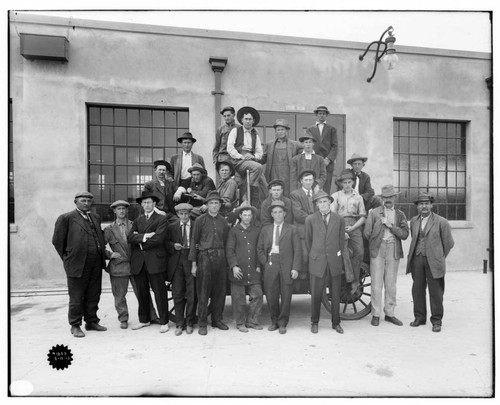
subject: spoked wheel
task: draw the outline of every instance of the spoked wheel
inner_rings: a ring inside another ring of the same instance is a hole
[[[343,320],[357,320],[363,318],[371,312],[371,281],[368,264],[363,262],[360,269],[360,284],[357,290],[353,295],[350,291],[351,283],[346,283],[344,275],[342,276],[342,280],[340,302],[340,318]],[[331,295],[328,287],[326,287],[322,299],[323,304],[328,311],[331,312]]]

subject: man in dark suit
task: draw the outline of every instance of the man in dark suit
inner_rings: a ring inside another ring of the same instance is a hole
[[[317,123],[306,130],[318,141],[315,144],[314,149],[316,153],[324,158],[324,162],[327,170],[327,179],[323,187],[324,190],[329,194],[335,190],[331,190],[331,185],[338,146],[337,135],[336,129],[332,126],[326,123],[326,118],[330,112],[326,106],[320,104],[314,111],[317,117]]]
[[[172,290],[175,310],[176,326],[175,335],[180,336],[185,328],[187,334],[192,334],[196,313],[196,289],[195,280],[191,272],[191,263],[188,258],[190,246],[190,239],[193,223],[190,218],[191,211],[193,210],[193,205],[186,203],[182,203],[175,206],[176,212],[180,219],[167,227],[167,231],[166,244],[169,255],[167,273],[167,281],[172,282]]]
[[[300,187],[299,174],[308,169],[314,171],[315,175],[315,182],[312,189],[314,193],[318,192],[321,188],[322,190],[327,179],[327,173],[325,164],[323,158],[314,152],[314,145],[317,141],[312,135],[307,134],[299,139],[303,146],[303,150],[301,154],[294,156],[291,163],[291,168],[292,186],[291,191],[295,190]]]
[[[362,170],[368,158],[360,155],[355,152],[347,162],[351,167],[351,171],[354,177],[354,183],[353,188],[363,199],[365,207],[366,212],[375,207],[381,206],[381,202],[380,198],[376,198],[374,190],[371,185],[371,181],[370,177],[367,173]]]
[[[158,160],[154,162],[155,174],[156,178],[145,183],[143,188],[143,192],[147,192],[153,194],[158,198],[158,202],[156,205],[154,210],[161,215],[166,214],[168,222],[175,222],[176,218],[173,197],[175,190],[175,184],[173,178],[171,177],[172,173],[172,168],[170,164],[164,160]]]
[[[105,327],[99,324],[97,313],[101,291],[102,271],[106,266],[106,256],[105,243],[101,227],[100,217],[90,212],[94,196],[90,193],[85,191],[76,194],[74,201],[76,210],[60,215],[56,222],[52,242],[56,250],[63,261],[64,267],[67,277],[69,300],[68,321],[71,326],[71,333],[76,337],[84,337],[85,333],[81,330],[82,316],[86,323],[85,330],[106,331]]]
[[[191,180],[191,174],[189,170],[194,164],[199,163],[204,169],[205,167],[203,156],[193,153],[192,150],[193,144],[197,141],[190,132],[186,132],[176,140],[182,144],[182,151],[170,158],[170,164],[173,170],[175,186],[177,187],[182,187],[186,189],[190,186]]]
[[[257,248],[259,261],[264,271],[264,290],[271,318],[271,324],[268,328],[269,332],[279,329],[279,334],[285,334],[287,325],[289,321],[290,310],[293,288],[293,281],[298,277],[302,262],[300,241],[296,227],[284,222],[285,212],[285,204],[281,201],[274,201],[269,208],[275,223],[263,227],[260,233]]]
[[[269,195],[262,203],[260,213],[260,220],[261,226],[268,225],[273,223],[273,218],[271,217],[269,209],[273,201],[279,200],[284,202],[286,210],[285,218],[284,221],[288,223],[293,224],[293,215],[292,204],[291,200],[283,195],[285,186],[283,181],[279,179],[274,179],[268,183]]]
[[[159,315],[160,333],[166,333],[169,328],[169,317],[167,291],[165,283],[165,273],[167,265],[167,254],[164,244],[168,222],[165,216],[158,214],[154,209],[159,200],[157,196],[144,190],[141,196],[135,200],[141,205],[145,213],[136,218],[126,240],[132,245],[131,264],[131,272],[136,282],[137,290],[139,323],[131,328],[135,330],[149,326],[151,322],[150,309],[151,300],[150,287],[153,291]]]
[[[446,219],[432,212],[434,197],[427,193],[421,193],[414,202],[417,206],[418,215],[412,218],[410,222],[411,243],[408,256],[406,274],[411,272],[413,280],[412,293],[414,308],[414,320],[409,324],[415,328],[426,323],[427,312],[426,305],[426,285],[429,291],[431,315],[432,332],[441,332],[443,313],[443,299],[445,283],[444,278],[446,270],[445,259],[455,244],[451,232],[451,227]]]
[[[305,221],[305,241],[308,254],[308,268],[310,276],[311,306],[311,333],[318,333],[318,325],[320,314],[321,302],[325,286],[328,282],[331,299],[331,312],[332,328],[342,335],[344,331],[340,324],[340,296],[341,290],[342,256],[345,240],[345,224],[344,219],[330,210],[330,205],[333,201],[332,197],[321,189],[314,197],[314,202],[318,208],[317,212],[308,216]]]

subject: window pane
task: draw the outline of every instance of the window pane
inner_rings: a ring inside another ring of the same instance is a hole
[[[409,129],[409,125],[408,121],[400,121],[399,134],[399,135],[403,137],[407,137],[408,135]]]
[[[409,170],[409,155],[405,154],[401,154],[400,156],[399,154],[400,168],[402,170]]]
[[[128,199],[127,190],[127,186],[122,186],[118,185],[116,186],[115,187],[115,199],[119,199],[127,201]]]
[[[127,160],[129,164],[138,164],[140,161],[139,153],[140,149],[138,148],[129,148],[128,151],[128,160]]]
[[[169,147],[176,147],[177,145],[177,133],[176,129],[167,129],[165,130],[166,140],[166,146]]]
[[[153,162],[157,160],[163,159],[163,155],[164,155],[163,149],[153,149]]]
[[[162,111],[157,110],[153,110],[153,127],[164,127],[164,112]]]
[[[102,108],[101,111],[101,125],[113,125],[113,109],[111,108]]]
[[[419,170],[427,170],[428,168],[428,156],[424,155],[426,156],[419,155]]]
[[[89,182],[93,184],[97,184],[99,182],[100,166],[98,165],[91,165],[90,168],[89,178]]]
[[[141,146],[152,146],[152,129],[150,128],[141,128],[140,131]]]
[[[410,153],[418,153],[418,138],[412,137],[410,137],[409,140],[410,140],[410,144],[409,149]]]
[[[133,186],[129,186],[128,189],[128,197],[134,200],[134,201],[140,196],[142,191],[142,187],[137,185]]]
[[[457,186],[460,187],[465,188],[465,173],[463,172],[457,172]]]
[[[127,125],[130,126],[139,126],[139,111],[135,109],[129,109],[127,113]]]
[[[173,128],[177,127],[177,113],[174,111],[165,111],[165,126],[168,127]]]
[[[400,146],[399,143],[399,139],[401,138],[397,137],[394,137],[393,149],[395,153],[398,153],[399,151]]]
[[[89,149],[89,161],[92,163],[97,163],[101,162],[100,155],[100,147],[98,146],[90,146]]]
[[[457,170],[461,171],[465,171],[466,168],[465,163],[465,156],[458,156],[456,157],[457,161]]]
[[[444,138],[439,138],[438,141],[438,153],[442,153],[443,154],[447,152],[447,140]]]
[[[428,152],[428,139],[426,138],[419,138],[419,153],[422,153],[427,154]]]
[[[114,150],[113,146],[102,146],[101,149],[101,154],[102,162],[104,163],[113,164],[114,162],[114,156],[113,154]]]
[[[134,127],[131,127],[127,128],[127,133],[128,145],[139,146],[140,143],[139,128]]]
[[[97,203],[101,202],[101,195],[99,185],[95,184],[96,185],[90,184],[89,187],[89,191],[94,197],[94,202]]]
[[[127,124],[126,119],[127,116],[126,111],[125,109],[118,109],[118,108],[114,110],[115,112],[115,116],[114,114],[115,123],[113,123],[117,126],[124,126]]]
[[[437,187],[438,185],[438,181],[437,172],[432,171],[434,172],[428,172],[428,178],[429,186],[432,187]]]
[[[455,171],[457,167],[456,164],[456,156],[448,156],[447,163],[448,163],[448,167],[447,167],[449,171]]]
[[[441,187],[446,187],[446,173],[444,172],[438,172],[438,186]]]
[[[142,163],[152,164],[152,149],[146,148],[141,148],[141,152],[140,161]]]
[[[426,172],[419,172],[419,180],[418,185],[422,187],[422,186],[426,187],[430,185],[429,182],[428,177],[428,173]]]
[[[446,156],[438,156],[438,170],[441,171],[446,171]]]
[[[100,113],[100,108],[96,107],[90,107],[89,110],[89,124],[92,125],[99,125],[101,124]]]
[[[456,173],[454,172],[448,172],[447,175],[448,182],[447,186],[450,187],[455,187],[457,186],[456,181]]]
[[[129,166],[128,169],[128,184],[135,184],[139,182],[140,170],[139,166]]]
[[[90,126],[89,131],[89,143],[95,144],[99,144],[100,142],[100,127],[98,126]]]
[[[140,110],[140,126],[143,127],[151,127],[152,125],[152,112],[149,110]]]
[[[401,171],[400,173],[399,182],[400,180],[399,187],[401,188],[405,188],[409,186],[409,172],[405,171]]]
[[[399,141],[400,148],[400,152],[403,153],[408,153],[409,151],[408,146],[408,142],[409,142],[407,137],[402,137],[404,138],[400,138],[400,143]]]
[[[415,137],[418,136],[418,122],[412,121],[409,126],[409,134],[411,137]]]
[[[107,127],[102,127],[101,132],[101,140],[102,144],[111,145],[114,143],[113,136],[113,127],[109,126]]]
[[[410,159],[410,170],[414,171],[418,171],[419,166],[418,165],[418,155],[416,155],[412,154],[414,155],[409,155]]]
[[[118,145],[126,145],[126,128],[124,127],[114,127],[115,139],[115,144]]]
[[[179,111],[177,114],[177,123],[178,127],[181,127],[188,128],[189,126],[188,112],[186,111]]]
[[[101,173],[102,177],[101,179],[102,183],[109,184],[111,184],[115,182],[114,175],[114,166],[102,166]]]
[[[163,147],[165,143],[165,139],[164,130],[162,129],[158,129],[154,128],[152,132],[153,138],[153,146],[156,146]]]
[[[447,145],[447,153],[454,154],[458,153],[457,147],[457,143],[456,139],[448,139]]]
[[[116,166],[116,183],[127,183],[127,166]]]
[[[437,143],[437,139],[435,138],[430,138],[429,141],[429,153],[436,154],[438,153]]]
[[[436,122],[429,122],[428,127],[428,136],[434,138],[436,138],[438,135],[438,126]]]
[[[116,148],[116,163],[119,164],[126,164],[127,162],[127,149],[125,148]]]

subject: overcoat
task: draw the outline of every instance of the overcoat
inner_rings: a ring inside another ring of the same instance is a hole
[[[308,128],[307,130],[316,140],[314,147],[314,151],[321,156],[325,158],[328,157],[331,162],[327,167],[327,171],[332,172],[334,169],[334,163],[336,159],[338,146],[337,133],[336,129],[332,126],[326,123],[325,122],[323,129],[322,134],[320,135],[318,127],[315,125]]]
[[[122,236],[119,225],[115,222],[114,222],[104,229],[104,234],[105,242],[108,243],[112,251],[120,254],[122,258],[116,258],[110,260],[105,270],[113,276],[118,277],[131,276],[130,267],[130,260],[131,246],[127,241],[127,239]],[[125,227],[126,235],[130,232],[133,222],[127,219]]]
[[[264,154],[262,163],[265,164],[265,169],[264,173],[267,181],[269,182],[272,180],[271,175],[271,170],[273,163],[274,156],[274,152],[276,141],[272,141],[265,144],[264,149]],[[301,143],[293,140],[287,139],[287,151],[288,161],[291,168],[292,158],[300,153],[302,149]],[[297,180],[290,176],[289,190],[294,190],[293,185]]]
[[[144,191],[148,191],[160,199],[160,201],[156,204],[156,208],[168,213],[175,215],[175,205],[173,200],[173,196],[175,192],[175,184],[173,180],[168,177],[164,182],[165,186],[163,188],[157,179],[146,182],[144,186]]]

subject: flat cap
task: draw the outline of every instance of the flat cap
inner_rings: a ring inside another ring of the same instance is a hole
[[[176,212],[185,211],[189,211],[193,210],[193,206],[191,204],[185,203],[181,203],[179,204],[178,204],[174,207],[176,211]]]
[[[127,201],[123,200],[118,200],[114,202],[109,207],[113,209],[116,208],[120,206],[129,207],[130,205]]]
[[[77,193],[76,194],[74,198],[76,198],[83,197],[92,199],[95,197],[90,192],[86,191],[82,191]]]

